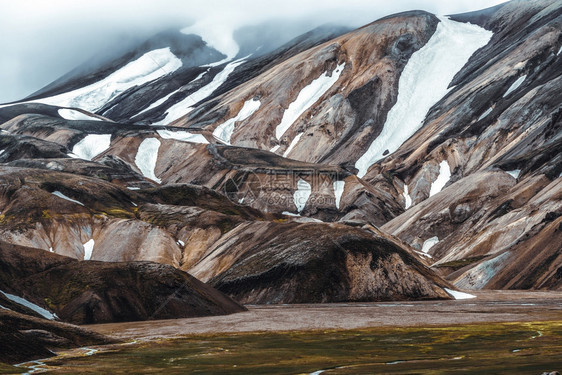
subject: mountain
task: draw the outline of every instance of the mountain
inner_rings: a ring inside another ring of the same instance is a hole
[[[562,117],[560,108],[562,61],[562,0],[514,0],[487,10],[444,17],[417,10],[389,16],[353,31],[328,25],[276,45],[267,33],[250,37],[247,28],[229,42],[219,52],[192,28],[163,32],[122,56],[98,66],[81,67],[24,100],[0,107],[0,240],[10,244],[74,258],[70,271],[45,273],[24,284],[38,300],[50,294],[49,279],[62,283],[85,271],[112,279],[125,269],[145,275],[159,273],[164,285],[180,278],[193,280],[184,271],[242,303],[292,303],[442,299],[459,297],[455,289],[562,289]],[[129,319],[109,315],[106,320]]]

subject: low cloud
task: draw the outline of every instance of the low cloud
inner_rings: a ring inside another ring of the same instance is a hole
[[[406,10],[421,9],[440,14],[458,13],[485,8],[503,2],[502,0],[396,0],[392,1],[382,0],[306,0],[263,1],[259,0],[210,0],[206,1],[162,0],[155,1],[111,0],[51,0],[47,1],[19,0],[0,3],[0,102],[20,99],[39,89],[94,56],[112,51],[122,50],[164,29],[185,27],[197,22],[220,25],[220,29],[231,32],[242,26],[263,23],[272,18],[297,20],[290,25],[302,25],[303,30],[295,29],[293,33],[301,33],[325,23],[341,24],[346,26],[357,27],[387,15]]]

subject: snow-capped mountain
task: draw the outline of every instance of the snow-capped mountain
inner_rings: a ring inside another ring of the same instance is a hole
[[[451,298],[452,285],[465,289],[495,288],[562,289],[562,92],[562,2],[558,0],[513,1],[479,12],[446,16],[416,11],[389,16],[353,31],[331,26],[316,29],[280,45],[264,45],[258,36],[241,45],[234,37],[219,39],[200,25],[160,34],[124,56],[97,68],[78,69],[19,103],[0,107],[0,180],[1,241],[80,259],[112,262],[142,260],[163,263],[185,271],[243,303],[286,303],[402,299]]]

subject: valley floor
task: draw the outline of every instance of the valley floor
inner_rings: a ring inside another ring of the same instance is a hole
[[[91,325],[86,327],[100,333],[121,339],[147,340],[158,338],[166,338],[189,335],[266,331],[271,332],[281,331],[358,329],[374,327],[407,327],[437,325],[452,325],[480,323],[519,322],[562,320],[562,292],[554,291],[479,291],[473,293],[477,298],[464,300],[442,301],[325,304],[307,305],[277,305],[247,306],[249,311],[225,316]]]

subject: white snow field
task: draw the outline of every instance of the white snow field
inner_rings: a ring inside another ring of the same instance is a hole
[[[76,200],[70,198],[59,191],[56,191],[52,192],[52,194],[58,197],[71,202],[78,204],[82,206],[84,206],[84,204]]]
[[[34,102],[65,107],[71,107],[83,109],[91,112],[95,112],[107,103],[128,89],[151,81],[173,72],[182,66],[182,62],[171,52],[169,47],[150,51],[116,71],[104,79],[88,86],[54,96],[31,101]]]
[[[503,98],[507,97],[509,95],[513,92],[518,89],[525,80],[526,79],[526,75],[524,75],[520,77],[511,85],[503,96]]]
[[[236,67],[244,63],[247,57],[243,58],[232,62],[226,65],[224,69],[216,75],[210,83],[204,86],[181,101],[168,108],[165,118],[154,124],[163,125],[169,124],[190,112],[193,108],[192,106],[202,100],[209,96],[227,80],[229,75],[233,72]]]
[[[85,243],[83,244],[84,252],[84,260],[90,260],[92,255],[93,247],[94,249],[95,242],[92,238]]]
[[[455,299],[458,300],[469,299],[476,298],[476,296],[474,295],[458,291],[453,290],[446,288],[444,288],[445,291]]]
[[[423,243],[421,251],[426,254],[430,251],[429,250],[439,242],[439,238],[436,236],[428,239]]]
[[[345,181],[334,181],[333,186],[334,190],[335,202],[336,208],[339,209],[342,196],[344,191],[345,185]]]
[[[74,145],[72,152],[77,158],[88,160],[92,160],[92,159],[106,150],[110,147],[111,138],[111,134],[89,134],[84,138]]]
[[[252,99],[245,102],[242,108],[235,117],[232,118],[217,126],[213,132],[213,136],[218,139],[229,145],[231,144],[231,138],[233,133],[235,129],[235,123],[244,120],[248,118],[260,108],[261,102],[258,100],[254,100]]]
[[[143,140],[138,149],[137,154],[135,158],[135,163],[145,177],[149,178],[158,183],[161,183],[161,180],[155,176],[155,172],[154,172],[158,156],[158,151],[161,143],[158,139],[154,138],[148,138]]]
[[[518,179],[518,178],[520,174],[521,170],[513,170],[511,171],[506,171],[506,173],[507,173],[516,179]]]
[[[157,130],[157,133],[164,139],[172,139],[180,141],[195,143],[207,144],[209,143],[205,137],[201,134],[194,134],[187,131],[179,131],[161,130]]]
[[[300,139],[304,133],[302,131],[300,134],[299,132],[291,142],[289,146],[285,152],[283,153],[283,157],[287,157],[289,154],[300,140]]]
[[[98,121],[102,121],[101,119],[94,116],[91,116],[79,111],[72,109],[67,108],[63,108],[58,110],[58,114],[63,118],[67,120],[85,120]]]
[[[412,205],[412,200],[410,195],[409,194],[408,186],[405,183],[404,186],[404,190],[403,195],[405,199],[405,208],[406,210],[410,208]]]
[[[475,51],[488,43],[494,33],[472,24],[456,22],[444,17],[439,17],[440,21],[435,32],[425,46],[412,54],[403,71],[399,80],[397,101],[388,113],[386,121],[380,134],[372,143],[364,155],[356,162],[355,166],[359,171],[358,176],[363,177],[371,165],[383,158],[383,154],[387,149],[390,154],[394,152],[421,127],[430,108],[446,95],[450,89],[448,87],[457,72],[464,66]]]
[[[299,179],[297,183],[297,189],[294,194],[293,199],[294,197],[294,203],[299,213],[303,210],[311,194],[311,185],[303,179]]]
[[[4,292],[0,290],[0,294],[1,293],[7,298],[13,302],[26,307],[34,311],[42,316],[47,319],[52,320],[57,318],[56,314],[54,314],[47,310],[31,302],[30,302],[23,298]]]
[[[450,179],[451,175],[451,171],[448,162],[445,160],[440,163],[440,171],[438,176],[436,180],[431,184],[430,193],[429,195],[430,197],[440,192]]]
[[[280,139],[284,134],[299,117],[328,91],[338,80],[345,66],[345,62],[337,66],[330,77],[327,72],[314,80],[300,91],[297,97],[284,112],[281,122],[276,128],[276,138]]]

